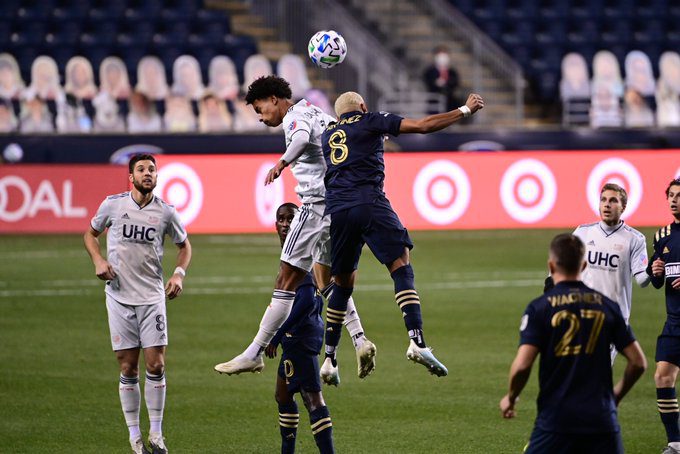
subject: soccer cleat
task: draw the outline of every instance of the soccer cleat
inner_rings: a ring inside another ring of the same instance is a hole
[[[130,444],[132,449],[132,452],[136,454],[150,454],[148,450],[146,448],[141,437],[138,438],[133,440],[133,439],[130,440]]]
[[[439,376],[446,376],[448,372],[447,368],[439,361],[435,357],[432,353],[432,349],[428,347],[422,348],[418,347],[416,343],[411,339],[406,355],[409,360],[424,365],[431,374]]]
[[[150,449],[151,449],[151,454],[167,454],[168,452],[167,448],[164,442],[164,437],[159,433],[150,432],[148,440]]]
[[[246,357],[244,354],[240,354],[228,362],[217,364],[214,368],[217,372],[228,375],[237,374],[248,372],[258,373],[262,371],[264,367],[264,361],[261,354],[254,359]]]
[[[332,385],[337,387],[340,383],[339,373],[337,365],[333,366],[331,358],[327,357],[322,365],[320,369],[320,377],[323,382],[328,385]]]
[[[375,369],[376,364],[375,363],[376,347],[370,340],[366,339],[362,345],[356,351],[359,378],[363,379],[372,373]]]
[[[663,454],[680,454],[680,451],[677,450],[670,446],[667,446],[662,453]]]

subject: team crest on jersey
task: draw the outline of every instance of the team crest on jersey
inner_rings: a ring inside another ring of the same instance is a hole
[[[297,122],[294,120],[289,126],[289,130],[292,131],[297,127]]]
[[[619,251],[623,251],[624,247],[624,245],[620,244],[614,244],[613,247],[614,250]]]
[[[148,219],[148,222],[153,225],[155,225],[159,223],[159,219],[158,218],[154,216],[150,216]]]

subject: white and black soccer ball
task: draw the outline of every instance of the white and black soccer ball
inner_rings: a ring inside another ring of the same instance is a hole
[[[347,46],[343,37],[334,30],[320,31],[313,35],[309,42],[308,49],[308,53],[311,60],[318,66],[325,69],[331,68],[343,62],[347,53]]]

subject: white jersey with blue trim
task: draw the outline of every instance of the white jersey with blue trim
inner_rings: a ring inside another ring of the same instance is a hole
[[[295,190],[303,203],[311,203],[325,200],[325,190],[324,181],[326,166],[321,145],[321,136],[327,125],[335,119],[304,99],[289,108],[283,119],[283,126],[286,142],[286,147],[288,147],[296,134],[302,134],[309,137],[307,146],[302,154],[290,164],[291,170],[298,183]]]
[[[580,225],[573,233],[585,243],[587,267],[582,274],[582,281],[588,286],[602,293],[620,306],[624,319],[628,322],[631,313],[633,277],[640,273],[646,273],[648,260],[645,236],[622,221],[617,227],[610,227],[601,221],[595,223]]]
[[[113,280],[107,281],[106,293],[120,303],[128,305],[142,305],[157,304],[165,301],[162,264],[164,237],[166,233],[176,244],[183,243],[188,236],[175,208],[154,195],[150,203],[141,208],[129,192],[108,196],[102,203],[91,221],[91,228],[102,233],[107,227],[107,259],[117,275]]]

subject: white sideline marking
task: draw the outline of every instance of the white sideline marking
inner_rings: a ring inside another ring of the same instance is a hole
[[[423,291],[478,289],[512,287],[516,288],[527,287],[536,287],[538,292],[542,288],[543,280],[535,279],[518,279],[516,280],[490,280],[447,282],[425,282],[418,288]],[[0,290],[0,298],[5,298],[39,296],[44,297],[79,296],[103,296],[103,292],[99,289],[78,289],[49,288],[38,290],[32,289]],[[223,295],[269,293],[273,290],[271,286],[260,286],[258,287],[222,287],[188,288],[184,291],[184,295]],[[369,292],[392,291],[394,286],[389,281],[382,284],[369,284],[357,285],[356,290],[360,292]]]

